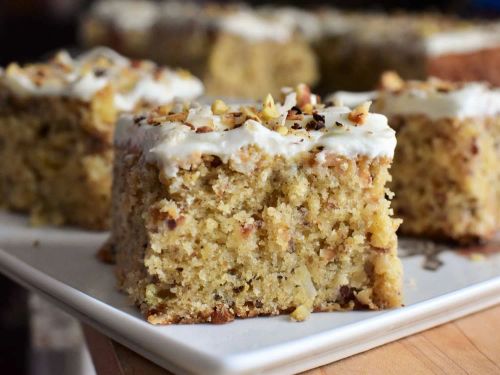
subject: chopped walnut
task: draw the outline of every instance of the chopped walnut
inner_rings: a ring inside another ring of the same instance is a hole
[[[241,112],[231,112],[223,115],[222,119],[222,123],[229,127],[230,128],[234,128],[242,125],[246,120],[247,119],[245,115]]]
[[[225,113],[229,110],[229,108],[222,100],[218,99],[214,101],[211,107],[213,114],[217,115],[221,115]]]
[[[286,119],[288,120],[295,121],[299,121],[303,120],[304,116],[299,108],[295,107],[293,107],[293,108],[289,110]]]
[[[404,86],[404,80],[394,71],[387,71],[382,74],[380,81],[380,87],[383,89],[390,91],[397,91],[401,90]]]
[[[299,84],[296,88],[297,105],[299,108],[303,108],[306,104],[310,104],[311,102],[311,93],[310,89],[307,85],[303,84]]]
[[[276,128],[276,132],[277,132],[281,135],[287,135],[288,133],[288,128],[284,126],[279,126]]]
[[[187,117],[187,113],[183,112],[179,112],[181,113],[176,113],[168,115],[165,118],[166,121],[173,122],[183,122],[185,121]]]
[[[260,121],[260,119],[255,108],[247,106],[241,106],[240,109],[241,112],[245,115],[247,119],[251,119],[256,121]]]
[[[348,119],[353,122],[357,125],[363,125],[365,122],[369,112],[369,108],[370,108],[372,101],[368,101],[361,104],[351,111],[348,116]]]
[[[172,103],[170,104],[162,105],[155,108],[154,112],[158,114],[159,115],[169,115],[171,112],[173,108],[173,104]]]
[[[273,97],[269,94],[268,94],[263,103],[263,108],[261,114],[264,120],[269,120],[279,118],[280,114],[275,105]]]

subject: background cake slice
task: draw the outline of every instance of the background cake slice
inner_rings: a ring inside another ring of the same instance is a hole
[[[393,73],[386,73],[383,77],[381,90],[377,92],[356,94],[350,93],[339,93],[331,99],[352,104],[371,98],[375,99],[374,109],[388,116],[390,125],[397,131],[398,144],[391,173],[393,177],[391,189],[396,193],[393,203],[396,214],[404,220],[400,230],[405,234],[465,242],[490,239],[500,227],[500,91],[482,83],[453,83],[436,79],[425,81],[403,81]]]
[[[350,90],[361,91],[374,89],[382,73],[387,70],[395,70],[405,79],[426,79],[429,75],[452,81],[487,81],[494,85],[500,85],[500,74],[497,68],[500,64],[500,23],[491,21],[465,20],[440,14],[398,14],[351,12],[342,12],[332,10],[320,13],[323,30],[322,36],[313,44],[320,64],[321,88],[325,93],[335,90]]]
[[[313,84],[318,80],[316,59],[311,47],[297,31],[295,22],[290,23],[289,17],[282,17],[279,11],[260,12],[244,5],[198,4],[191,2],[169,1],[155,2],[151,1],[127,2],[104,0],[96,3],[81,23],[81,38],[84,46],[107,45],[135,56],[152,59],[160,63],[186,68],[202,78],[210,95],[241,98],[259,98],[268,93],[278,94],[281,86],[293,86],[301,82]]]
[[[112,140],[115,122],[119,113],[136,111],[149,106],[170,102],[176,97],[188,99],[201,95],[203,88],[201,82],[186,72],[169,70],[147,61],[131,61],[108,49],[99,48],[75,58],[63,51],[49,61],[21,66],[13,63],[0,73],[0,205],[17,211],[30,212],[33,224],[72,224],[94,229],[108,228],[111,190]]]
[[[481,83],[456,84],[437,80],[430,80],[426,82],[406,82],[401,88],[388,83],[388,88],[380,93],[375,108],[389,117],[391,126],[397,131],[398,144],[392,171],[393,179],[392,188],[395,193],[394,206],[398,216],[403,218],[402,233],[455,240],[461,242],[490,239],[500,227],[500,91],[492,89]]]
[[[317,97],[302,86],[288,94],[283,103],[276,104],[269,95],[260,106],[229,106],[217,99],[211,106],[159,108],[140,117],[124,116],[119,122],[115,141],[116,155],[114,173],[112,243],[116,256],[119,285],[142,310],[150,323],[157,324],[204,322],[220,323],[236,318],[292,312],[294,319],[302,320],[312,311],[391,308],[401,305],[401,266],[397,256],[396,231],[399,221],[391,217],[390,192],[385,185],[390,179],[389,171],[396,140],[384,116],[368,113],[369,102],[353,110],[343,107],[327,107],[317,103]]]

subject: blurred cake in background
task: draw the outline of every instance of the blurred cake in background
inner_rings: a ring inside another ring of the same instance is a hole
[[[87,46],[108,45],[130,55],[150,58],[160,63],[187,68],[204,79],[209,95],[221,95],[227,97],[258,98],[270,93],[278,95],[281,87],[294,85],[300,82],[315,84],[318,78],[317,73],[316,58],[310,46],[296,29],[296,24],[291,24],[274,12],[257,12],[243,5],[200,5],[190,2],[165,2],[155,3],[146,1],[130,2],[104,0],[95,4],[82,23],[81,36],[83,44]],[[130,22],[136,16],[141,20]],[[120,10],[112,11],[115,7]]]
[[[500,228],[500,89],[493,89],[486,84],[477,82],[455,83],[434,78],[424,81],[404,81],[391,71],[383,75],[380,91],[354,94],[341,91],[328,99],[347,105],[356,105],[370,99],[374,101],[373,110],[388,116],[390,125],[397,131],[398,143],[391,172],[392,176],[393,204],[396,216],[404,219],[400,229],[403,234],[449,240],[465,243],[490,240]]]
[[[176,71],[159,66],[149,61],[130,60],[107,48],[98,48],[74,58],[64,51],[57,54],[49,61],[22,66],[12,63],[0,72],[0,205],[18,211],[31,213],[32,224],[71,224],[93,229],[104,229],[108,227],[111,189],[112,141],[116,118],[122,112],[133,112],[156,105],[172,102],[174,98],[191,99],[203,94],[203,85],[199,80],[185,71]]]
[[[325,92],[329,90],[369,90],[374,88],[382,72],[389,70],[397,71],[404,79],[424,79],[430,75],[453,81],[487,81],[495,85],[500,85],[500,23],[490,23],[475,21],[466,21],[438,14],[418,14],[353,13],[330,10],[322,12],[320,16],[323,27],[322,36],[315,43],[320,65],[321,86]]]
[[[137,0],[132,1],[102,0],[97,2],[84,19],[81,26],[82,41],[87,46],[108,45],[128,55],[150,58],[160,63],[187,68],[204,79],[209,95],[259,98],[269,92],[277,94],[282,85],[292,86],[300,82],[311,84],[320,83],[318,91],[324,93],[340,90],[364,90],[373,89],[380,75],[387,70],[396,70],[404,79],[424,79],[430,75],[453,81],[486,81],[500,86],[500,23],[491,21],[465,20],[437,13],[399,13],[344,11],[329,7],[306,10],[291,6],[264,6],[255,8],[242,4],[225,5],[213,3],[201,5],[194,2]],[[249,82],[245,87],[238,85],[241,81]]]
[[[150,40],[152,36],[152,29],[159,16],[158,7],[156,3],[149,0],[110,0],[94,2],[88,16],[83,18],[80,27],[81,38],[85,47],[108,46],[121,53],[129,57],[138,58],[144,58],[148,53],[150,46]]]

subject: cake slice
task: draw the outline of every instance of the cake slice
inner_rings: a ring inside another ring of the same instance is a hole
[[[89,10],[88,14],[82,17],[80,24],[80,38],[84,46],[88,48],[105,45],[110,47],[129,57],[136,58],[143,58],[147,57],[148,52],[151,47],[154,26],[159,18],[159,4],[150,0],[107,0],[93,2]]]
[[[294,22],[277,11],[261,12],[239,4],[222,5],[214,3],[201,5],[192,2],[170,1],[155,2],[143,0],[129,7],[116,0],[102,0],[97,2],[81,23],[82,40],[85,46],[107,45],[135,56],[139,56],[172,66],[180,66],[188,69],[203,79],[209,95],[242,98],[259,98],[270,92],[278,95],[282,86],[292,86],[302,82],[314,84],[318,78],[316,60],[311,47],[302,37]],[[136,27],[131,31],[131,25]]]
[[[150,323],[157,324],[208,322],[223,323],[234,319],[291,312],[294,319],[302,320],[312,311],[350,310],[356,308],[382,309],[401,306],[401,265],[397,255],[397,239],[395,233],[400,220],[393,219],[389,199],[393,195],[386,187],[396,139],[384,116],[368,112],[369,102],[353,110],[343,107],[324,106],[305,86],[299,86],[296,91],[289,91],[282,103],[275,103],[269,95],[260,106],[227,105],[218,99],[210,106],[174,106],[160,107],[141,116],[123,116],[119,121],[115,141],[114,185],[111,242],[115,251],[119,285],[140,308]]]
[[[108,49],[98,48],[74,58],[64,51],[46,62],[21,66],[13,63],[0,73],[0,205],[17,211],[30,212],[32,224],[70,224],[92,229],[106,229],[109,224],[112,166],[112,140],[116,117],[123,112],[132,112],[172,101],[176,97],[190,99],[200,95],[203,89],[201,82],[186,72],[161,68],[148,61],[131,61]]]
[[[491,238],[500,227],[500,91],[482,83],[453,83],[436,79],[425,81],[403,81],[393,73],[386,73],[383,77],[381,90],[377,92],[357,94],[342,93],[335,95],[332,99],[352,104],[371,98],[375,100],[374,109],[388,116],[390,125],[397,131],[398,144],[391,173],[393,177],[391,189],[395,192],[393,204],[397,216],[403,219],[400,231],[404,234],[456,241],[462,243],[485,241]]]
[[[453,84],[449,82],[432,79],[426,82],[409,81],[398,85],[397,81],[387,82],[384,90],[380,92],[376,105],[377,110],[387,115],[391,125],[397,132],[398,143],[392,173],[393,177],[392,188],[395,193],[394,208],[403,221],[401,228],[402,233],[457,241],[463,243],[489,240],[500,227],[500,91],[482,83]]]
[[[500,74],[497,68],[500,64],[500,23],[496,22],[473,20],[464,20],[439,14],[396,14],[343,12],[330,10],[319,14],[323,27],[323,34],[314,44],[319,59],[322,90],[326,92],[334,90],[372,90],[377,83],[381,74],[387,70],[396,70],[404,79],[425,79],[430,75],[453,81],[486,81],[500,86]]]

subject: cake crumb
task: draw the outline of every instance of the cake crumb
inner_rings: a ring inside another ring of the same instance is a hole
[[[290,315],[291,320],[299,322],[304,321],[310,317],[311,313],[311,309],[306,306],[307,305],[302,304],[297,307]]]

